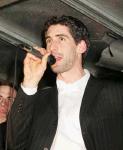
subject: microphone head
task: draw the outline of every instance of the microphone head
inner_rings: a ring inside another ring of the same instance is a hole
[[[51,54],[48,58],[48,64],[51,65],[55,64],[56,60],[54,56],[52,55]]]

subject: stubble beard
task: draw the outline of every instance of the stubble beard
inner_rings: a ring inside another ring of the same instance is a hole
[[[72,67],[73,65],[73,61],[72,60],[68,60],[70,61],[63,62],[57,65],[57,63],[55,66],[51,67],[52,71],[57,74],[62,73],[69,71]]]

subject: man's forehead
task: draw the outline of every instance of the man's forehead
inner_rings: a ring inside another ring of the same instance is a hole
[[[8,90],[6,89],[10,90],[11,87],[7,85],[0,85],[0,91],[3,90]]]
[[[10,94],[11,89],[10,88],[9,86],[0,86],[0,95],[4,95],[9,96]]]
[[[0,93],[4,93],[2,92],[6,93],[10,93],[11,91],[12,89],[13,91],[13,88],[7,85],[1,85],[0,88]],[[15,89],[14,88],[14,90],[15,90]]]
[[[69,28],[66,26],[64,25],[58,24],[56,25],[51,25],[48,29],[46,35],[47,36],[53,35],[66,34],[70,34]]]

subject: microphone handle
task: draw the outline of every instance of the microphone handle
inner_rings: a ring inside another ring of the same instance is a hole
[[[32,46],[25,44],[20,44],[19,47],[24,50],[32,54],[33,55],[34,55],[39,58],[42,59],[43,55],[41,55],[41,53],[37,50],[32,47]],[[55,57],[53,55],[49,55],[51,56],[48,56],[48,64],[53,65],[56,61]]]

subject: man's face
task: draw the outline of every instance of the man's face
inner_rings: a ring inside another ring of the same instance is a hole
[[[53,55],[54,55],[56,59],[56,63],[55,64],[51,66],[52,70],[56,73],[61,73],[66,72],[70,70],[75,67],[75,63],[78,58],[77,50],[77,46],[71,34],[70,33],[69,28],[63,25],[58,24],[56,25],[51,25],[48,30],[45,36],[46,38],[47,51],[48,50],[50,50]]]
[[[16,95],[16,90],[15,90],[9,86],[7,85],[1,85],[0,88],[0,120],[6,120],[6,118],[7,114],[10,109],[11,105],[13,101],[13,97],[14,99]]]

